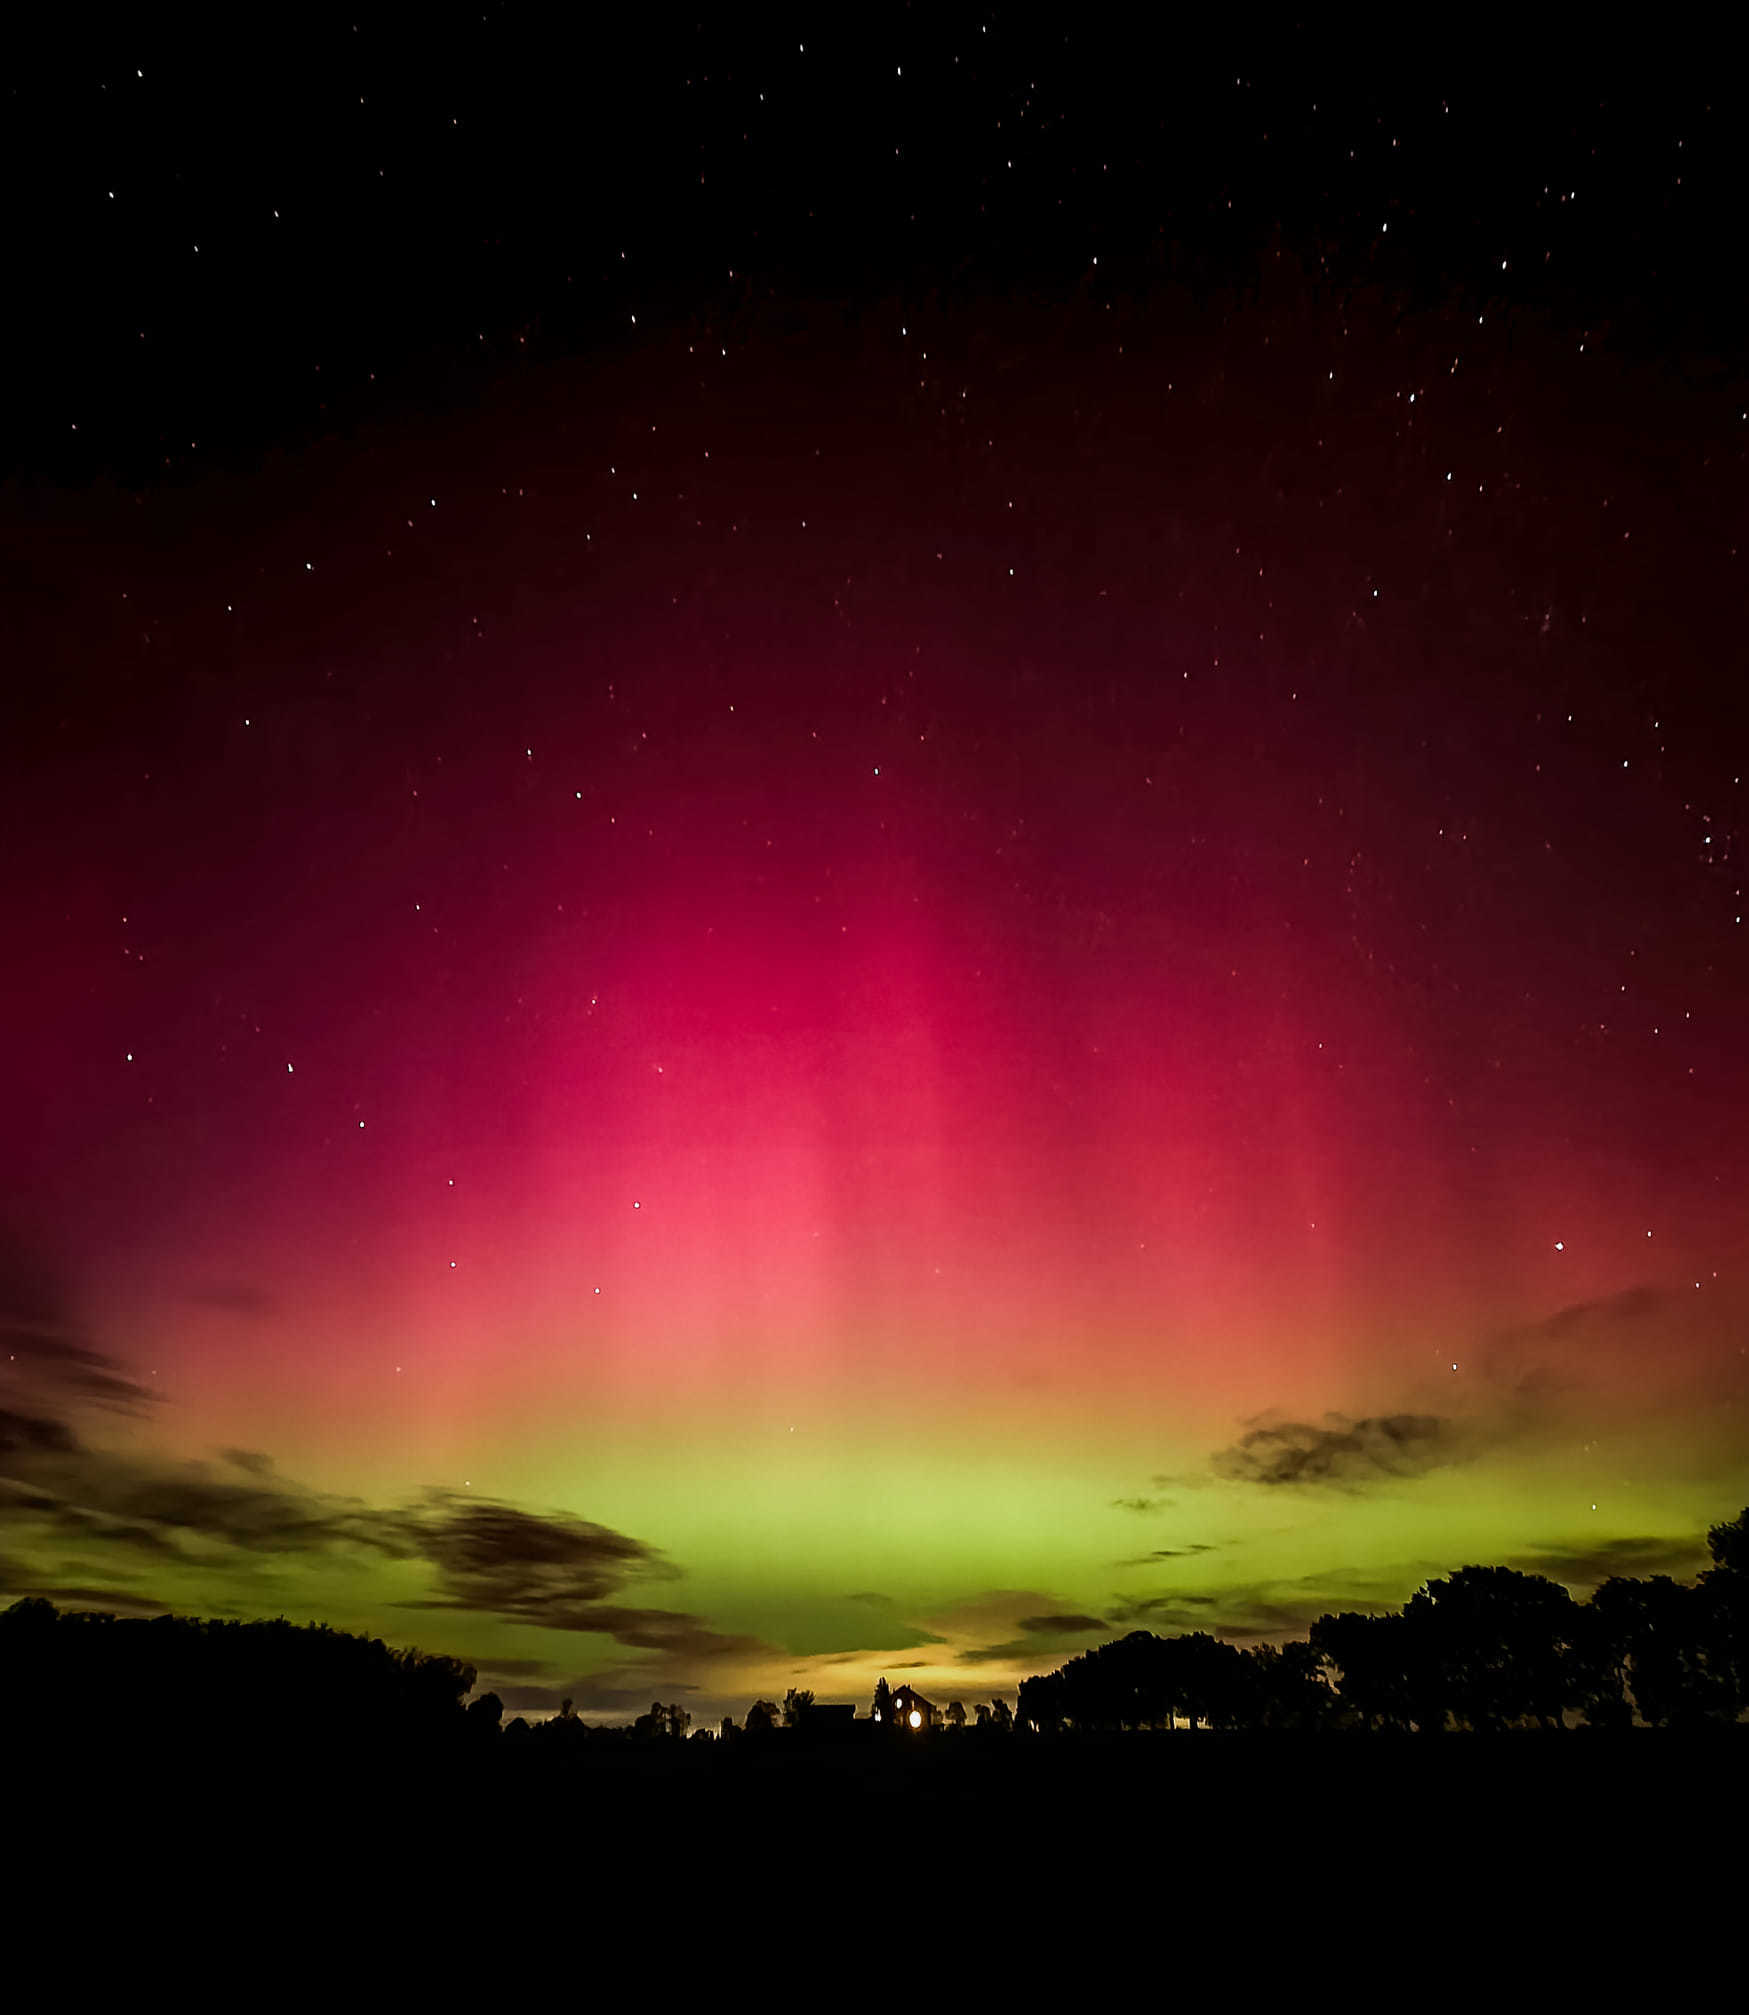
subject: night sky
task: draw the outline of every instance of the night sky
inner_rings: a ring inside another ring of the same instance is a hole
[[[1253,46],[1031,10],[881,9],[848,27],[641,11],[635,28],[478,6],[195,29],[38,23],[4,68],[10,226],[0,549],[0,1038],[0,1600],[314,1620],[468,1657],[512,1707],[611,1717],[675,1697],[703,1718],[794,1685],[861,1702],[879,1673],[970,1703],[1132,1627],[1278,1639],[1474,1560],[1538,1569],[1584,1592],[1609,1572],[1691,1572],[1749,1492],[1749,947],[1743,830],[1746,357],[1737,268],[1748,105],[1711,61],[1488,38],[1419,50],[1295,29]]]

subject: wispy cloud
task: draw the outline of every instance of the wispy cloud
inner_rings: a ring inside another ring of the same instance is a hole
[[[1121,1568],[1147,1566],[1161,1561],[1194,1557],[1211,1553],[1220,1550],[1215,1545],[1207,1543],[1195,1543],[1182,1547],[1156,1549],[1148,1553],[1120,1560],[1112,1564]]]
[[[128,1562],[151,1560],[154,1573],[198,1572],[203,1608],[223,1607],[227,1589],[248,1586],[256,1563],[283,1557],[337,1565],[362,1555],[430,1568],[436,1590],[396,1606],[482,1615],[543,1629],[601,1635],[671,1674],[684,1665],[777,1655],[761,1639],[718,1630],[701,1615],[626,1601],[631,1583],[672,1578],[679,1572],[654,1546],[566,1511],[542,1511],[436,1489],[406,1504],[387,1506],[300,1486],[259,1450],[226,1449],[217,1462],[175,1461],[87,1440],[87,1423],[103,1412],[137,1413],[160,1402],[120,1364],[69,1329],[40,1282],[0,1265],[0,1523],[8,1536],[4,1589],[109,1607],[162,1608],[161,1592],[129,1592]],[[100,1584],[73,1549],[102,1561]]]
[[[1034,1660],[1058,1647],[1077,1647],[1110,1632],[1107,1619],[1036,1591],[994,1591],[959,1603],[951,1612],[930,1620],[945,1642],[959,1647],[951,1653],[952,1662],[959,1664],[992,1664]]]
[[[1401,1413],[1353,1419],[1332,1412],[1319,1424],[1290,1420],[1254,1425],[1234,1444],[1211,1457],[1213,1472],[1225,1480],[1271,1487],[1294,1486],[1352,1490],[1387,1482],[1415,1478],[1465,1459],[1471,1443],[1458,1423],[1438,1415]]]
[[[1574,1589],[1588,1592],[1613,1576],[1637,1578],[1661,1574],[1688,1579],[1706,1567],[1709,1556],[1703,1534],[1686,1537],[1642,1536],[1534,1547],[1511,1557],[1505,1564],[1523,1571],[1544,1575]]]

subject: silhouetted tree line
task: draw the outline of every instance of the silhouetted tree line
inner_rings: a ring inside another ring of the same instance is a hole
[[[1690,1726],[1734,1722],[1749,1705],[1749,1515],[1749,1509],[1707,1534],[1713,1566],[1690,1585],[1666,1577],[1610,1577],[1584,1602],[1552,1579],[1503,1567],[1469,1566],[1427,1584],[1397,1612],[1326,1614],[1301,1642],[1242,1650],[1202,1632],[1164,1638],[1139,1630],[1021,1684],[1018,1722],[1029,1733],[1068,1729],[1349,1727],[1424,1731],[1565,1726],[1571,1714],[1593,1727]]]
[[[1325,1614],[1301,1641],[1241,1649],[1202,1632],[1164,1638],[1139,1630],[1022,1682],[1015,1715],[1002,1699],[977,1704],[971,1729],[963,1702],[950,1700],[923,1741],[1047,1735],[1066,1730],[1351,1728],[1431,1731],[1564,1725],[1686,1727],[1735,1722],[1749,1706],[1749,1508],[1707,1534],[1712,1567],[1690,1585],[1662,1576],[1608,1579],[1584,1602],[1548,1578],[1503,1567],[1469,1566],[1425,1585],[1398,1612]],[[752,1703],[743,1722],[696,1730],[684,1705],[656,1703],[629,1725],[590,1726],[566,1699],[555,1716],[507,1723],[495,1692],[470,1699],[476,1675],[471,1665],[319,1626],[67,1612],[29,1596],[0,1613],[0,1722],[15,1750],[52,1722],[94,1755],[367,1753],[375,1757],[653,1750],[842,1733],[844,1710],[819,1709],[806,1689]],[[896,1727],[885,1679],[859,1732],[905,1747],[919,1738]]]
[[[168,1615],[145,1619],[82,1611],[61,1612],[45,1599],[27,1596],[0,1613],[0,1721],[13,1741],[34,1739],[48,1728],[76,1731],[77,1746],[86,1751],[157,1757],[235,1747],[239,1754],[363,1748],[381,1756],[477,1743],[497,1731],[496,1695],[464,1705],[477,1677],[474,1668],[456,1659],[396,1648],[322,1625],[297,1626],[284,1621],[226,1621]]]

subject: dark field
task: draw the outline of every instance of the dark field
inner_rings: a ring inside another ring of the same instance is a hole
[[[1421,1737],[1187,1734],[981,1743],[951,1738],[905,1751],[807,1750],[789,1741],[609,1748],[565,1760],[492,1754],[463,1767],[250,1754],[132,1758],[63,1770],[40,1749],[8,1770],[13,1923],[28,1926],[39,1907],[106,1930],[114,1913],[243,1966],[252,2006],[283,1963],[309,1975],[290,1999],[326,2001],[338,1967],[382,1983],[416,1975],[475,2006],[604,1975],[663,2007],[682,1995],[887,2008],[937,1985],[982,2006],[1046,2007],[1113,1991],[1383,2008],[1539,2001],[1570,2007],[1735,2005],[1749,1729]]]
[[[947,1738],[905,1752],[895,1745],[808,1749],[784,1735],[733,1745],[605,1747],[573,1759],[504,1756],[440,1761],[192,1755],[174,1761],[142,1755],[62,1771],[43,1753],[10,1780],[41,1826],[60,1834],[100,1827],[110,1839],[199,1835],[215,1827],[263,1847],[302,1841],[355,1849],[374,1835],[430,1838],[430,1829],[491,1841],[495,1851],[561,1852],[592,1864],[804,1857],[821,1850],[852,1864],[897,1849],[1043,1860],[1066,1870],[1130,1864],[1140,1846],[1189,1870],[1241,1857],[1299,1869],[1304,1880],[1346,1860],[1386,1877],[1402,1853],[1455,1869],[1477,1863],[1547,1879],[1604,1860],[1648,1873],[1713,1863],[1727,1841],[1733,1892],[1742,1886],[1741,1833],[1749,1782],[1749,1728],[1714,1730],[1418,1735],[1187,1733],[1000,1741]]]

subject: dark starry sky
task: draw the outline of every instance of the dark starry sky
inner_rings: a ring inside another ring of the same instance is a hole
[[[472,1653],[725,1689],[936,1636],[958,1648],[1148,1594],[1104,1583],[1158,1474],[1202,1473],[1244,1421],[1416,1412],[1445,1423],[1423,1475],[1355,1478],[1295,1505],[1218,1462],[1178,1516],[1235,1628],[1309,1604],[1358,1563],[1390,1595],[1456,1549],[1685,1544],[1740,1499],[1744,1211],[1743,538],[1742,93],[1704,45],[1617,49],[1497,23],[1449,46],[1301,25],[1257,38],[1001,11],[885,10],[846,26],[641,11],[631,26],[492,7],[179,27],[128,16],[33,20],[9,48],[5,489],[6,1176],[13,1323],[109,1353],[157,1397],[136,1420],[85,1420],[88,1389],[33,1394],[85,1437],[62,1510],[0,1544],[18,1587],[104,1586],[141,1606],[278,1602],[381,1627],[394,1593],[323,1542],[273,1572],[215,1499],[152,1560],[115,1537],[162,1466],[263,1449],[307,1492],[468,1491],[605,1526],[681,1564],[671,1622],[638,1607],[538,1626],[514,1581],[467,1583]],[[835,1581],[892,1594],[887,1638]]]

